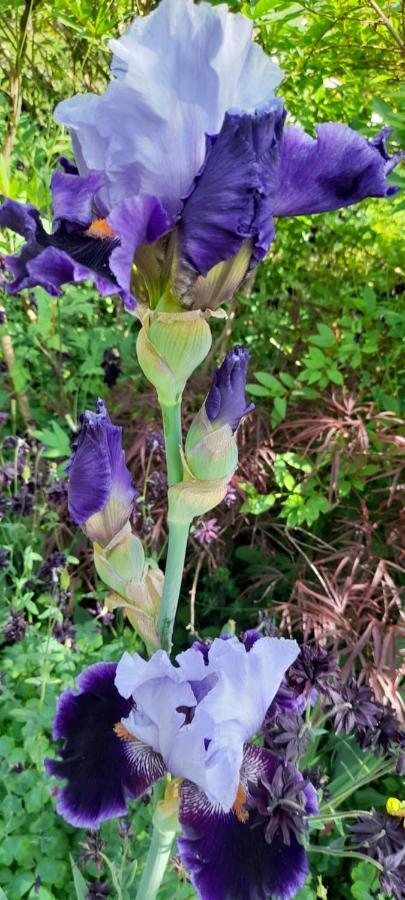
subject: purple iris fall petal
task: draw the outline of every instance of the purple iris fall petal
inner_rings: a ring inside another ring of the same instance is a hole
[[[190,874],[192,883],[203,900],[266,900],[270,896],[275,900],[291,900],[306,881],[308,866],[305,851],[295,836],[291,833],[289,845],[284,842],[281,831],[277,831],[270,841],[266,837],[265,821],[249,808],[249,790],[263,778],[271,782],[282,764],[278,758],[268,751],[253,745],[246,745],[241,774],[241,786],[237,800],[232,811],[226,814],[213,807],[201,791],[187,781],[181,788],[180,819],[182,834],[177,843],[181,861]],[[316,793],[310,784],[303,789],[305,800],[305,812],[314,814],[317,810]],[[295,770],[298,783],[301,778],[299,771]]]
[[[248,365],[250,356],[243,346],[238,345],[232,350],[228,352],[221,366],[216,370],[213,381],[205,402],[205,408],[209,421],[219,426],[227,424],[235,431],[241,419],[255,408],[253,403],[246,404],[245,389]]]
[[[127,738],[123,732],[120,738],[113,729],[131,709],[132,702],[121,697],[114,685],[116,666],[112,663],[97,663],[84,671],[78,679],[79,691],[67,690],[59,699],[53,734],[55,740],[64,739],[64,746],[59,752],[59,759],[46,759],[46,772],[68,783],[58,791],[57,811],[71,824],[80,827],[95,828],[105,819],[125,814],[128,800],[140,796],[154,783],[164,775],[166,770],[162,758],[141,742]]]
[[[133,261],[136,250],[140,244],[153,242],[168,230],[170,223],[157,198],[149,197],[130,198],[110,211],[104,206],[101,195],[105,177],[102,172],[90,172],[82,178],[70,169],[64,172],[58,171],[54,173],[51,184],[54,212],[53,233],[46,233],[35,207],[8,200],[0,207],[0,227],[7,227],[24,236],[27,242],[18,253],[7,257],[5,262],[15,278],[5,286],[10,294],[39,284],[52,295],[59,295],[63,284],[92,279],[102,296],[118,292],[127,309],[133,310],[135,303],[130,284]]]
[[[206,159],[200,172],[195,179],[195,185],[185,202],[179,225],[180,252],[183,260],[204,277],[214,265],[236,255],[246,241],[251,241],[253,255],[259,260],[265,255],[274,236],[272,213],[277,182],[277,175],[283,124],[285,115],[281,101],[273,100],[268,109],[251,115],[232,113],[226,113],[222,128],[218,135],[208,138]]]
[[[81,427],[76,443],[73,455],[68,465],[69,476],[68,491],[69,511],[76,524],[85,524],[86,531],[92,539],[106,546],[124,526],[129,518],[135,493],[130,474],[125,464],[125,456],[121,442],[122,428],[112,424],[105,406],[102,400],[98,400],[95,413],[88,411],[81,416]],[[93,519],[99,512],[104,514]]]
[[[402,157],[402,152],[389,157],[386,146],[387,128],[370,141],[344,124],[327,123],[317,126],[317,139],[305,133],[301,128],[295,126],[284,129],[277,190],[273,212],[274,216],[292,216],[331,211],[354,204],[368,197],[387,197],[397,192],[398,188],[389,186],[386,177]]]

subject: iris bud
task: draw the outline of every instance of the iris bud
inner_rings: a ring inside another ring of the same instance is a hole
[[[178,403],[188,378],[208,354],[212,341],[211,331],[205,315],[201,311],[183,312],[170,312],[150,311],[144,316],[142,327],[137,338],[137,352],[139,363],[146,377],[154,386],[157,392],[160,404],[164,406],[172,406]]]
[[[98,575],[114,593],[107,598],[107,605],[109,609],[123,608],[131,624],[144,640],[149,652],[153,652],[160,647],[156,626],[160,605],[163,583],[163,575],[157,565],[150,561],[145,561],[144,551],[139,538],[129,532],[124,535],[119,543],[110,550],[101,548],[97,543],[94,547],[94,561]]]
[[[223,363],[216,371],[210,390],[187,435],[183,463],[184,481],[171,487],[169,493],[169,518],[174,522],[186,522],[213,509],[225,496],[228,484],[236,468],[238,460],[237,442],[235,433],[242,417],[254,409],[254,404],[246,404],[245,391],[249,355],[243,347],[237,346],[227,354]]]
[[[89,538],[102,546],[110,545],[127,525],[132,510],[134,491],[131,476],[125,464],[125,457],[121,442],[122,428],[112,424],[103,400],[99,399],[96,405],[96,412],[87,411],[80,416],[80,430],[74,445],[74,451],[66,469],[69,473],[68,492],[69,511],[74,522],[81,525]]]

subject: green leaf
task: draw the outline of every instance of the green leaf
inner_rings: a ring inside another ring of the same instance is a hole
[[[248,383],[246,386],[246,391],[250,394],[254,396],[262,397],[266,397],[268,398],[272,396],[271,392],[266,388],[260,385],[252,384]]]
[[[285,385],[289,390],[293,390],[295,387],[296,381],[292,376],[287,373],[283,372],[279,372],[279,377],[280,379]]]
[[[314,335],[309,337],[309,342],[316,345],[318,347],[330,348],[336,344],[336,337],[334,332],[331,327],[321,323],[317,325],[318,331],[318,335]]]
[[[257,380],[267,388],[268,388],[272,395],[283,395],[286,393],[286,389],[274,376],[269,373],[260,371],[254,373]]]
[[[282,397],[275,397],[274,402],[274,407],[276,411],[278,416],[278,420],[281,421],[285,418],[287,406],[286,398]]]
[[[311,347],[308,355],[306,356],[304,361],[307,367],[313,369],[318,369],[322,368],[327,364],[328,360],[324,353],[317,347]]]
[[[242,505],[240,509],[240,513],[249,513],[255,515],[259,515],[273,507],[277,498],[275,494],[271,494],[263,495],[257,494],[253,497],[249,497]]]
[[[344,383],[344,379],[342,373],[334,366],[329,369],[327,374],[329,378],[334,384],[339,385],[343,385]]]
[[[71,854],[69,854],[70,861],[76,895],[77,900],[86,900],[87,894],[87,885],[82,875]]]
[[[35,431],[34,433],[36,438],[44,444],[47,448],[43,455],[48,458],[69,457],[71,452],[70,441],[68,436],[56,421],[52,421],[50,428]]]

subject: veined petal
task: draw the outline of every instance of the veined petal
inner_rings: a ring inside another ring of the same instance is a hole
[[[102,96],[84,95],[60,103],[55,113],[57,120],[69,126],[74,132],[75,155],[82,175],[93,169],[106,172],[107,180],[103,195],[108,207],[120,203],[130,194],[143,194],[157,196],[170,215],[176,215],[205,157],[205,133],[215,134],[220,131],[226,110],[236,108],[250,112],[270,100],[282,73],[251,39],[252,25],[246,18],[229,12],[225,5],[213,8],[207,2],[195,5],[192,0],[163,0],[149,16],[136,18],[125,34],[110,44],[114,52],[113,73],[118,79],[112,82]]]
[[[179,225],[179,252],[183,261],[205,277],[217,263],[235,256],[246,241],[251,240],[253,257],[260,259],[266,253],[274,234],[272,215],[277,179],[277,172],[284,117],[282,102],[274,99],[267,110],[250,115],[226,114],[222,129],[217,136],[209,139],[205,163],[196,179],[194,187],[185,201]]]
[[[260,730],[268,708],[278,689],[284,673],[298,655],[299,649],[295,641],[263,637],[247,652],[243,644],[233,637],[225,641],[219,638],[214,640],[208,650],[208,662],[202,667],[203,655],[199,653],[201,671],[205,676],[213,678],[210,688],[202,697],[197,708],[195,720],[198,726],[197,712],[206,714],[214,725],[206,752],[204,771],[193,780],[186,770],[182,775],[195,781],[205,792],[213,803],[219,804],[227,812],[233,804],[240,777],[244,743]],[[195,648],[191,648],[176,658],[187,672],[190,664],[194,667]]]
[[[301,128],[294,126],[285,129],[282,145],[277,192],[273,211],[275,216],[303,215],[330,211],[351,205],[369,197],[386,197],[396,193],[397,188],[389,186],[386,177],[404,155],[399,153],[390,158],[386,146],[386,139],[389,129],[384,129],[377,137],[370,141],[344,124],[326,123],[317,126],[317,139],[305,133]]]
[[[179,818],[183,833],[178,840],[179,854],[182,862],[189,873],[193,884],[202,900],[266,900],[270,896],[276,900],[292,900],[305,881],[308,873],[308,865],[304,849],[293,834],[289,845],[284,844],[281,834],[277,833],[269,843],[266,839],[265,826],[243,801],[249,799],[249,785],[258,783],[261,778],[271,781],[280,765],[280,760],[268,751],[248,744],[245,749],[240,786],[234,807],[229,813],[223,813],[209,803],[204,794],[187,781],[182,786]],[[304,789],[307,813],[316,812],[317,807],[312,786]],[[297,782],[301,778],[297,770]]]
[[[162,758],[140,741],[129,739],[124,735],[120,738],[113,727],[130,712],[131,702],[122,698],[114,686],[116,666],[111,663],[97,663],[84,671],[78,680],[79,689],[78,693],[68,690],[60,698],[54,725],[53,736],[55,740],[64,739],[64,746],[59,752],[60,759],[46,759],[46,772],[66,781],[66,785],[60,789],[56,809],[70,824],[81,827],[95,828],[105,819],[125,814],[128,800],[140,796],[166,772]]]

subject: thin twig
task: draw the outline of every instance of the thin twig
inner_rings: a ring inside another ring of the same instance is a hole
[[[404,50],[405,46],[404,42],[401,37],[397,32],[391,22],[381,9],[375,0],[368,0],[369,4],[374,10],[377,14],[382,24],[387,28],[394,39],[401,49]]]

